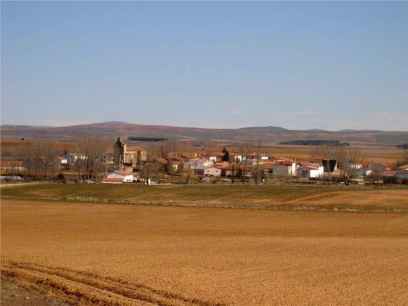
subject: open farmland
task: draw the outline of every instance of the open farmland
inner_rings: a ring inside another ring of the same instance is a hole
[[[372,145],[360,143],[352,144],[352,148],[360,151],[364,158],[368,162],[372,162],[379,163],[392,166],[398,161],[403,158],[403,150],[396,147],[397,146],[383,145]],[[265,147],[265,151],[269,152],[273,156],[291,158],[297,160],[311,160],[316,159],[316,151],[318,151],[318,147],[314,146],[296,145],[272,145],[274,146]],[[319,158],[322,156],[318,156]]]
[[[10,199],[31,200],[44,200],[72,202],[108,203],[163,206],[204,207],[241,208],[251,208],[281,210],[308,210],[370,212],[408,212],[408,188],[403,186],[395,187],[346,186],[332,185],[237,185],[176,185],[150,186],[130,184],[111,185],[107,184],[29,184],[7,188],[2,188],[2,197]]]
[[[408,215],[391,213],[293,212],[264,210],[116,205],[34,201],[19,201],[3,198],[1,205],[2,273],[9,279],[17,279],[19,283],[35,284],[36,288],[72,303],[112,305],[116,303],[123,305],[209,305],[216,304],[239,305],[406,305],[408,301]]]

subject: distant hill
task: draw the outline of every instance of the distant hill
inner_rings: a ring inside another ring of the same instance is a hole
[[[313,140],[295,140],[282,142],[279,144],[288,145],[303,145],[303,146],[307,145],[314,146],[323,145],[342,146],[349,146],[349,143],[341,142],[337,140],[317,140],[311,139]]]
[[[351,143],[377,144],[398,145],[408,143],[408,131],[372,131],[366,130],[362,131],[356,130],[329,131],[319,130],[289,130],[284,128],[271,126],[261,127],[249,127],[233,129],[219,129],[150,125],[144,125],[121,122],[107,122],[59,127],[12,125],[4,125],[0,126],[0,132],[2,137],[11,138],[36,138],[59,139],[74,139],[89,136],[96,137],[113,138],[118,136],[125,137],[131,136],[136,137],[153,137],[183,140],[206,141],[241,142],[248,142],[255,143],[260,141],[263,145],[276,144],[283,142],[302,140],[325,140],[346,142]]]

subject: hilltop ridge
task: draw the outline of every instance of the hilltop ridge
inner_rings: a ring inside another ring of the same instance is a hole
[[[408,142],[408,131],[353,130],[328,131],[319,129],[301,130],[292,130],[281,127],[273,126],[258,126],[237,128],[233,129],[188,127],[173,126],[165,125],[147,125],[123,122],[121,121],[108,121],[96,123],[54,127],[50,126],[12,125],[9,124],[0,126],[0,132],[2,137],[11,138],[31,138],[66,139],[82,137],[101,137],[110,138],[118,136],[126,137],[131,136],[164,137],[169,139],[203,141],[253,142],[260,141],[264,144],[276,144],[281,142],[299,140],[334,140],[355,143],[398,145]]]

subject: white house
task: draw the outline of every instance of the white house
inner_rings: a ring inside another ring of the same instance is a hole
[[[72,160],[70,161],[72,162],[76,162],[78,160],[86,160],[88,158],[87,155],[80,153],[69,153],[68,159]]]
[[[135,179],[134,175],[131,174],[129,175],[124,176],[122,182],[127,183],[132,183],[136,180]]]
[[[197,175],[204,175],[204,170],[213,166],[214,162],[210,160],[202,158],[200,159],[192,159],[184,163],[184,167],[187,168],[191,169]]]
[[[212,160],[208,160],[203,158],[201,159],[192,159],[184,163],[185,166],[188,167],[193,170],[198,169],[203,169],[213,166],[214,162]]]
[[[209,167],[204,170],[204,175],[207,176],[214,176],[218,177],[221,176],[222,170],[218,168],[214,167]]]
[[[69,166],[69,162],[68,158],[63,157],[59,157],[60,163],[60,167],[63,169],[68,170],[70,165]]]
[[[114,173],[110,173],[103,179],[102,183],[119,184],[123,183],[125,176],[124,174],[119,174],[121,173],[112,172]]]
[[[324,167],[321,165],[312,163],[308,163],[300,166],[297,170],[297,174],[300,176],[301,176],[309,178],[318,178],[323,176],[324,174]]]
[[[215,163],[217,160],[217,156],[211,156],[207,159],[209,159],[209,161],[211,161]]]
[[[234,155],[234,157],[235,161],[242,162],[243,160],[243,155],[239,154],[238,155]]]
[[[113,172],[106,175],[102,182],[105,183],[115,184],[126,183],[131,183],[135,182],[137,178],[132,174],[127,173],[123,172]]]
[[[295,162],[287,161],[280,161],[282,162],[278,162],[272,166],[272,171],[273,175],[280,176],[295,176],[296,174],[296,164]]]
[[[317,167],[319,168],[311,169],[309,171],[309,177],[312,178],[318,178],[323,176],[324,174],[324,167],[322,166]]]
[[[350,166],[351,169],[355,169],[358,170],[363,168],[363,165],[360,163],[351,163]]]

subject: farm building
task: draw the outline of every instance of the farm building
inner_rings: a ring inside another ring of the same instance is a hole
[[[16,174],[21,174],[25,172],[27,170],[26,169],[23,164],[23,161],[17,160],[1,160],[0,163],[0,173],[1,175]]]
[[[272,171],[273,175],[278,176],[295,176],[296,174],[296,163],[291,161],[277,161],[272,167]]]
[[[323,176],[324,174],[324,168],[323,166],[316,163],[303,163],[297,170],[297,175],[300,176],[310,178],[319,178]]]
[[[212,167],[214,163],[213,162],[213,161],[202,158],[200,159],[192,159],[184,163],[184,167],[193,170],[194,174],[199,175],[204,175],[205,168],[206,169]]]
[[[211,167],[204,170],[204,175],[207,176],[212,176],[217,177],[221,176],[222,172],[222,170],[218,168],[214,167]]]

